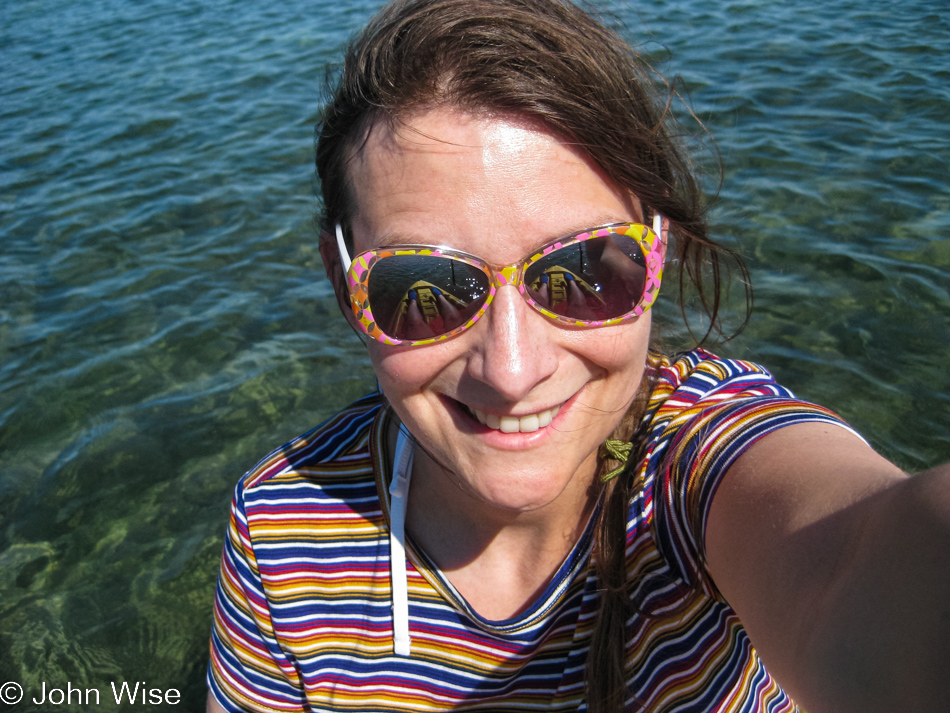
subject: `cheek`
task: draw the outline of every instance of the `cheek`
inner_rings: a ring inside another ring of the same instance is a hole
[[[590,384],[591,389],[586,404],[595,408],[597,412],[613,414],[613,418],[606,418],[609,422],[605,437],[617,426],[638,392],[646,370],[647,355],[649,346],[650,322],[641,318],[637,322],[621,325],[618,333],[602,340],[597,351],[587,353],[601,376]]]
[[[393,401],[396,394],[401,393],[400,387],[406,387],[413,381],[414,377],[411,358],[407,358],[407,350],[400,350],[400,348],[371,343],[367,345],[369,356],[377,378],[384,393]]]
[[[389,395],[390,401],[394,401],[396,396],[405,396],[422,391],[441,374],[451,359],[441,344],[418,348],[393,346],[372,342],[367,345],[369,356],[377,377],[385,393]]]
[[[631,325],[631,333],[618,341],[618,348],[613,355],[616,361],[614,366],[617,370],[626,372],[635,371],[640,372],[644,368],[650,343],[651,327],[651,321],[648,313]]]
[[[573,333],[573,351],[582,355],[603,377],[620,376],[628,376],[643,370],[650,341],[651,325],[650,313],[647,313],[634,321],[611,327],[580,331]]]

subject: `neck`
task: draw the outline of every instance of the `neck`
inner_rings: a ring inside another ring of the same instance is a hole
[[[507,619],[528,607],[545,588],[580,538],[595,507],[600,490],[594,476],[597,468],[597,454],[592,454],[564,491],[554,501],[530,510],[516,510],[499,507],[479,499],[460,485],[458,478],[417,447],[409,493],[407,529],[414,541],[440,569],[466,600],[480,615],[493,620]]]

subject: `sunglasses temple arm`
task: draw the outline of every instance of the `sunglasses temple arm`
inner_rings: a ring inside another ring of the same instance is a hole
[[[663,259],[661,260],[665,263],[668,262],[667,258],[666,254],[668,246],[667,241],[667,235],[663,233],[664,219],[659,212],[654,212],[653,221],[653,231],[658,237],[660,241]],[[672,257],[669,262],[677,262]]]
[[[344,274],[348,273],[352,261],[349,256],[345,244],[341,225],[337,222],[335,229],[336,240],[342,264]]]

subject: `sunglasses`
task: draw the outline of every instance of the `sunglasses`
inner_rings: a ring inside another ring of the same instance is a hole
[[[350,261],[339,223],[336,227],[336,237],[346,277],[352,308],[362,331],[382,343],[396,345],[424,345],[454,337],[474,325],[488,309],[498,288],[505,285],[515,285],[528,304],[543,316],[557,323],[578,327],[610,326],[641,315],[654,303],[661,283],[665,244],[659,236],[663,219],[656,213],[653,228],[638,223],[617,223],[594,228],[554,240],[515,264],[497,267],[471,254],[440,246],[406,245],[364,251]]]

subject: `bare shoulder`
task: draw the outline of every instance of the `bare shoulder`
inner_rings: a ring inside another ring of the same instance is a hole
[[[799,424],[771,433],[746,450],[724,477],[710,507],[705,544],[710,575],[725,598],[735,608],[764,661],[796,700],[810,711],[885,710],[950,710],[950,694],[940,686],[950,654],[950,488],[950,467],[944,466],[910,478],[849,431],[830,424]]]
[[[756,442],[735,462],[721,482],[712,503],[706,529],[706,550],[709,570],[719,590],[736,609],[753,637],[758,633],[760,639],[781,620],[791,625],[813,610],[860,539],[864,522],[874,516],[877,498],[883,493],[909,477],[850,432],[832,424],[799,424],[780,429]],[[783,646],[795,643],[783,636]]]
[[[730,540],[743,539],[752,534],[780,536],[784,533],[801,530],[825,519],[829,514],[849,507],[906,479],[907,475],[874,451],[862,440],[846,429],[830,424],[805,423],[786,427],[766,436],[750,447],[732,466],[720,485],[712,505],[707,528],[707,547],[711,557],[724,545],[728,551]],[[745,532],[746,528],[757,530],[760,519],[768,524],[767,533]]]

